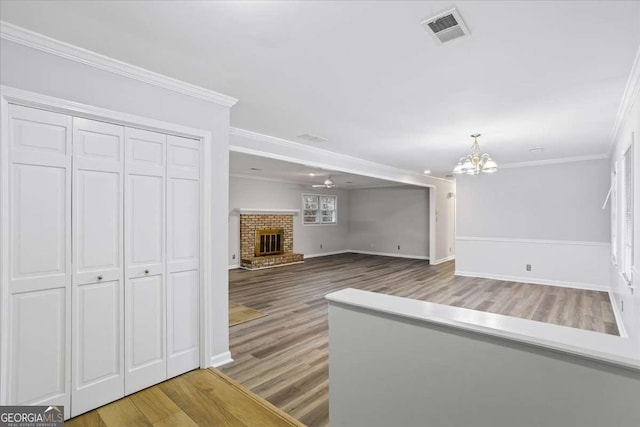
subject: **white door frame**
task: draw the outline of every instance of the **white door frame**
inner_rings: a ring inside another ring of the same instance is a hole
[[[212,275],[211,250],[211,197],[211,163],[212,135],[210,131],[180,125],[79,103],[6,86],[0,84],[0,269],[2,273],[0,280],[0,349],[0,378],[8,378],[8,361],[9,350],[8,333],[9,315],[8,311],[9,247],[7,236],[9,225],[7,207],[9,198],[8,178],[9,128],[9,103],[100,121],[200,140],[202,145],[201,168],[200,177],[201,181],[200,192],[201,201],[200,224],[201,235],[206,237],[200,239],[200,281],[199,285],[200,297],[199,334],[200,368],[210,367],[211,341],[211,279]],[[8,384],[5,380],[0,386],[0,404],[6,404],[8,396]]]

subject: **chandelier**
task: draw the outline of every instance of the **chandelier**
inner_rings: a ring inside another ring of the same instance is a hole
[[[493,173],[497,172],[497,165],[489,155],[485,153],[481,157],[477,138],[481,136],[480,134],[474,134],[470,136],[475,139],[472,145],[472,153],[465,157],[460,158],[460,159],[453,171],[454,174],[458,174],[477,175],[481,173]]]

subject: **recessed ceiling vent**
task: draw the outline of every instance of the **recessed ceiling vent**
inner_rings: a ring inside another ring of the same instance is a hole
[[[453,8],[432,17],[424,19],[421,23],[425,30],[433,35],[440,44],[448,42],[458,38],[470,35],[470,32],[456,8]]]
[[[298,138],[301,139],[311,142],[318,143],[329,141],[326,139],[316,135],[305,133],[307,134],[298,135]]]

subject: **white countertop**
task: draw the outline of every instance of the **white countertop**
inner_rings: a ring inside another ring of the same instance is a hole
[[[448,326],[459,329],[502,338],[535,346],[580,356],[633,369],[640,370],[640,344],[630,339],[584,330],[497,314],[438,304],[406,298],[350,288],[327,294],[326,299],[331,303],[337,303],[435,324]]]

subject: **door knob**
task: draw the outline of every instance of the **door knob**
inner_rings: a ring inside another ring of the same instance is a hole
[[[98,280],[102,280],[103,278],[102,274],[101,276],[100,274],[97,278]]]
[[[149,270],[147,269],[145,269],[144,273],[147,274],[149,274]]]

